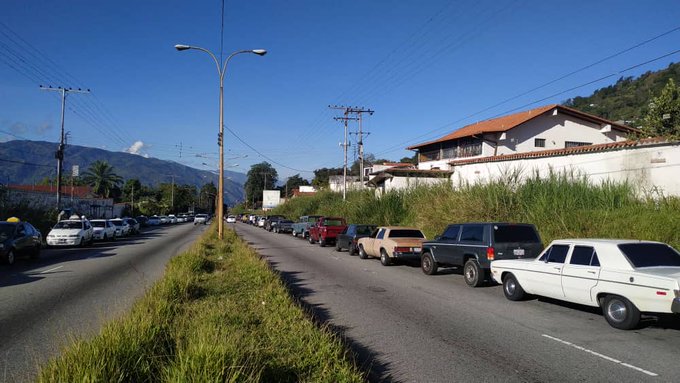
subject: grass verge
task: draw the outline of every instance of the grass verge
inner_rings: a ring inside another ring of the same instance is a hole
[[[290,382],[363,382],[362,374],[351,361],[341,341],[326,328],[319,329],[289,295],[282,282],[258,256],[231,231],[226,229],[224,241],[218,241],[212,229],[188,251],[172,259],[164,276],[134,306],[129,314],[104,326],[98,335],[91,339],[76,341],[42,368],[38,377],[41,382]]]

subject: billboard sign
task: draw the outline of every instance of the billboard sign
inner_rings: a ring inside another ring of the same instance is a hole
[[[278,190],[263,190],[263,209],[270,209],[274,208],[280,204],[280,191]]]

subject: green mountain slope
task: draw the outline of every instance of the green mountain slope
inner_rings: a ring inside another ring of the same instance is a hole
[[[175,175],[175,184],[187,184],[199,187],[210,182],[217,184],[217,175],[211,172],[192,168],[175,162],[156,159],[120,152],[113,152],[100,149],[70,145],[66,149],[66,155],[64,163],[64,174],[70,177],[72,165],[79,165],[82,174],[95,160],[105,161],[113,166],[116,173],[125,179],[138,178],[142,184],[151,186],[171,182],[171,175]],[[56,177],[56,162],[54,154],[58,144],[49,142],[16,140],[0,143],[0,184],[30,184],[38,182],[47,177]],[[244,197],[243,184],[246,178],[244,174],[235,172],[225,171],[225,176],[230,178],[225,180],[225,201],[229,204],[242,201]]]
[[[654,72],[647,72],[637,78],[629,77],[622,77],[613,85],[599,89],[590,96],[586,97],[577,97],[567,100],[564,105],[614,121],[624,121],[628,125],[638,128],[641,119],[647,109],[649,100],[659,94],[670,78],[674,79],[676,83],[680,83],[680,63],[672,63],[665,69]]]

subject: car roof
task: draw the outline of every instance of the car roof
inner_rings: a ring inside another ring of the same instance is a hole
[[[572,239],[558,239],[553,241],[553,243],[560,244],[590,244],[594,245],[599,244],[606,244],[615,245],[631,243],[661,243],[663,242],[649,241],[645,240],[627,239],[615,239],[593,238],[576,238]]]
[[[415,230],[422,231],[421,229],[413,227],[401,226],[380,226],[377,228],[383,228],[391,230],[399,229],[400,230],[404,229],[409,230]]]

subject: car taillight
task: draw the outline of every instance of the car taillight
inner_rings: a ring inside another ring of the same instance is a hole
[[[493,247],[488,247],[487,249],[487,253],[486,253],[488,261],[489,260],[494,260],[495,256],[495,252]]]
[[[411,248],[409,247],[395,247],[394,250],[396,252],[410,252],[411,250]]]

